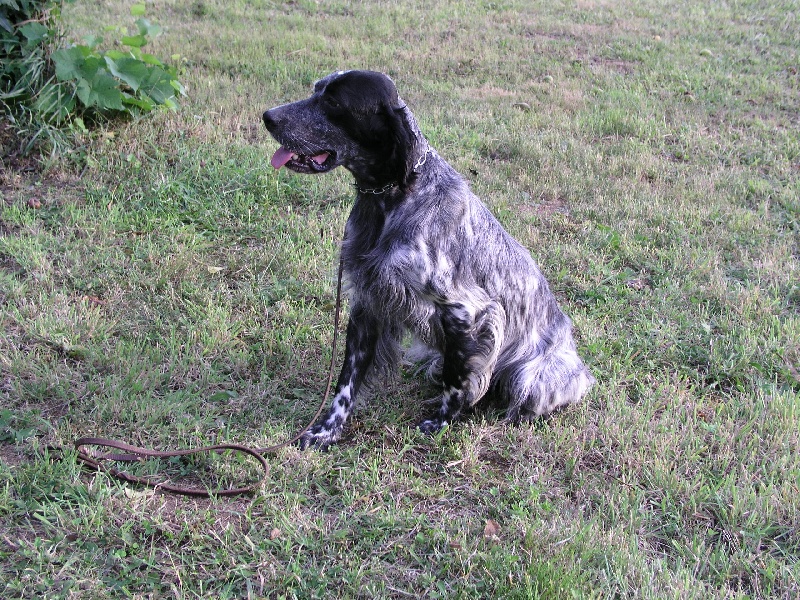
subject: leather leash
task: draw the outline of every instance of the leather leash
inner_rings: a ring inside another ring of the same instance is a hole
[[[326,387],[322,400],[314,416],[305,427],[288,440],[263,448],[253,448],[238,444],[220,444],[191,449],[162,451],[139,447],[115,440],[99,437],[83,437],[75,441],[76,459],[88,467],[101,471],[117,479],[154,488],[181,495],[197,497],[230,496],[254,492],[267,478],[269,471],[269,465],[263,454],[272,453],[297,441],[309,430],[325,408],[333,382],[341,307],[341,296],[343,269],[343,262],[340,258],[337,280],[336,298],[331,358]],[[258,460],[263,472],[261,478],[248,486],[215,490],[196,487],[180,486],[164,482],[154,481],[146,477],[131,474],[119,469],[107,466],[103,461],[120,462],[140,462],[150,458],[162,459],[215,452],[219,453],[232,451],[248,455]],[[87,446],[107,448],[119,451],[120,453],[99,453],[86,449]]]

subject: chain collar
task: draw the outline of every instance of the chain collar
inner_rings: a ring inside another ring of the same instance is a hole
[[[356,186],[359,192],[365,194],[381,195],[393,188],[398,186],[398,182],[393,182],[386,185],[381,188],[363,188]]]
[[[398,186],[399,182],[392,182],[380,188],[363,188],[356,186],[359,192],[365,194],[381,195]],[[415,164],[411,171],[415,172],[427,162],[428,155],[432,152],[428,147]]]
[[[428,155],[431,151],[430,147],[426,149],[422,156],[418,160],[412,169],[413,172],[416,172],[418,168],[422,167],[426,163]]]

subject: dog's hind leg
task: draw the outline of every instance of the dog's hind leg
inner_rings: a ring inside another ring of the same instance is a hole
[[[476,313],[474,305],[454,304],[442,307],[442,324],[444,335],[443,362],[441,379],[444,387],[439,410],[434,417],[419,423],[419,429],[425,433],[435,433],[456,419],[465,407],[473,405],[485,394],[488,389],[502,343],[505,314],[500,304],[490,301]]]
[[[298,443],[301,449],[314,448],[324,450],[337,441],[341,436],[343,428],[354,408],[356,395],[373,363],[380,330],[374,323],[370,322],[360,307],[356,305],[352,309],[347,328],[345,354],[343,363],[329,411],[323,421],[313,427],[301,437]]]

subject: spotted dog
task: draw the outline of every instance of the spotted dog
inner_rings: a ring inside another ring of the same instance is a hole
[[[328,415],[301,438],[300,447],[324,449],[339,439],[362,386],[371,375],[392,370],[402,359],[401,345],[407,332],[414,338],[407,355],[440,383],[442,389],[437,412],[417,425],[423,433],[438,432],[487,394],[505,403],[508,422],[526,421],[580,400],[595,381],[577,353],[570,319],[561,311],[544,278],[528,251],[505,231],[456,170],[431,148],[389,76],[372,71],[343,71],[319,79],[310,98],[272,108],[263,114],[263,124],[280,145],[270,162],[275,169],[285,167],[297,173],[318,174],[342,166],[354,175],[357,194],[346,225],[341,253],[351,306],[347,328],[345,357]]]

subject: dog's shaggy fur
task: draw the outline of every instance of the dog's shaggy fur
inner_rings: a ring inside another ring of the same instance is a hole
[[[512,422],[528,420],[579,400],[595,381],[577,354],[570,320],[559,308],[546,281],[526,249],[512,238],[468,187],[463,178],[429,146],[389,77],[370,71],[337,72],[318,81],[310,98],[267,110],[262,118],[270,134],[282,145],[272,158],[273,168],[286,167],[298,173],[323,173],[342,165],[354,175],[358,192],[345,229],[342,257],[351,303],[344,362],[328,416],[301,439],[301,447],[325,448],[339,439],[360,387],[370,373],[387,370],[399,363],[404,334],[410,331],[415,340],[411,355],[436,376],[443,388],[437,413],[418,425],[423,432],[437,432],[489,392],[507,405],[507,419]]]

